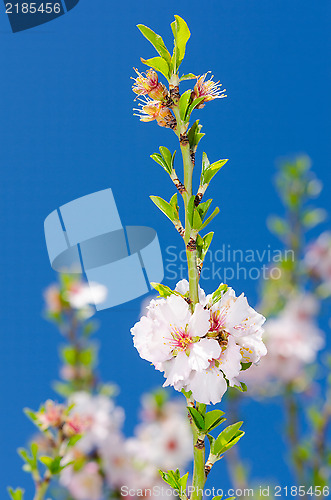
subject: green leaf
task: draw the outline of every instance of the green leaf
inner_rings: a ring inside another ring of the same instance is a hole
[[[204,418],[196,408],[192,407],[188,406],[190,407],[187,407],[190,414],[196,426],[199,430],[204,430],[204,426],[205,426],[204,422]]]
[[[167,63],[163,58],[159,57],[155,57],[146,60],[146,59],[141,58],[141,62],[157,71],[159,71],[167,80],[169,77],[169,67]]]
[[[188,475],[189,477],[189,472],[188,472],[180,478],[179,483],[182,491],[186,491],[187,485]]]
[[[228,288],[229,287],[225,284],[221,284],[217,289],[212,295],[212,303],[214,304],[220,300],[223,294],[227,292]]]
[[[175,150],[172,156],[172,168],[174,166],[174,162],[176,153],[176,150]]]
[[[207,234],[202,238],[198,234],[197,243],[198,257],[203,261],[209,248],[210,244],[211,244],[214,233],[212,232],[211,232]]]
[[[54,458],[46,456],[43,456],[39,458],[40,462],[44,464],[51,473],[52,475],[56,475],[60,473],[68,464],[67,463],[64,467],[60,465],[62,459],[61,455]]]
[[[169,149],[164,146],[160,146],[159,149],[161,154],[169,169],[169,170],[171,174],[172,169],[172,165],[173,163],[172,159],[172,155]]]
[[[84,337],[88,337],[92,335],[97,329],[95,322],[91,321],[84,324],[82,333]]]
[[[62,348],[61,354],[63,359],[67,364],[71,365],[75,365],[75,364],[77,360],[77,352],[75,348],[70,346],[65,346],[67,347]]]
[[[193,217],[195,209],[195,203],[194,205],[195,198],[196,197],[192,196],[191,197],[188,204],[187,209],[188,215],[188,219],[190,223],[191,227],[193,223]]]
[[[216,440],[211,434],[207,434],[208,441],[209,439],[211,453],[213,453],[214,449],[214,447]]]
[[[224,412],[216,409],[206,413],[205,418],[205,430],[208,432],[215,428],[223,422],[225,421],[225,418],[223,418]]]
[[[205,254],[208,250],[213,238],[214,234],[214,232],[211,232],[207,234],[203,237],[203,246],[204,252]]]
[[[200,414],[204,416],[206,412],[207,405],[203,403],[196,402],[196,407]]]
[[[82,435],[77,434],[73,436],[69,439],[68,443],[68,447],[72,447],[76,445],[78,441],[82,438]]]
[[[212,163],[208,168],[204,170],[203,176],[203,180],[202,184],[209,184],[211,180],[214,176],[224,165],[228,160],[229,159],[225,159]]]
[[[173,290],[167,286],[165,285],[153,282],[150,283],[153,288],[159,292],[160,297],[166,298],[172,295],[183,296],[178,292]]]
[[[182,493],[183,490],[185,490],[187,481],[188,473],[182,477],[181,478],[179,469],[175,470],[177,471],[170,470],[166,472],[166,473],[160,470],[159,471],[164,481],[168,484],[174,489]]]
[[[302,222],[304,226],[311,229],[312,228],[316,226],[325,220],[327,216],[327,212],[323,209],[321,209],[315,208],[317,209],[309,209],[304,213],[302,218]]]
[[[203,151],[202,160],[202,176],[207,171],[210,166],[210,163],[206,153],[204,152]],[[200,183],[203,184],[203,182]]]
[[[198,210],[195,207],[193,214],[192,228],[198,231],[202,226],[202,221]]]
[[[200,228],[200,230],[204,229],[213,219],[219,212],[220,211],[218,207],[216,207],[214,211],[212,213],[205,221]]]
[[[267,224],[270,231],[275,234],[279,237],[282,237],[289,233],[290,229],[288,223],[283,218],[276,216],[270,216],[267,220]]]
[[[153,196],[150,196],[151,199],[158,208],[172,221],[176,220],[177,218],[174,208],[167,202],[160,197],[151,195]]]
[[[12,500],[23,500],[25,491],[24,489],[18,488],[15,490],[14,491],[12,487],[8,487],[7,489],[8,493]]]
[[[53,458],[51,457],[45,456],[41,456],[39,460],[40,460],[40,462],[44,464],[48,469],[50,468],[53,462]]]
[[[247,387],[245,383],[243,382],[239,382],[240,384],[240,386],[236,385],[234,385],[234,389],[235,388],[241,392],[245,392],[247,391]]]
[[[221,500],[223,496],[224,495],[221,495],[213,497],[213,499],[211,500]]]
[[[38,418],[35,411],[32,410],[28,408],[24,408],[23,412],[24,412],[27,417],[36,425],[38,425]]]
[[[172,60],[173,68],[173,72],[177,73],[179,67],[185,56],[186,44],[190,37],[190,32],[188,27],[185,21],[179,16],[175,14],[175,21],[171,23],[171,27],[173,32],[174,38],[174,50]]]
[[[179,209],[177,193],[175,193],[170,200],[170,204],[174,209],[176,212],[178,216],[179,214]]]
[[[202,125],[199,125],[199,120],[196,120],[193,124],[188,131],[188,138],[190,146],[191,149],[195,151],[198,144],[201,139],[205,134],[200,132],[202,128]]]
[[[197,77],[197,76],[191,73],[184,75],[181,77],[180,76],[179,82],[181,82],[187,80],[196,79]]]
[[[19,455],[28,466],[24,468],[26,472],[30,472],[36,469],[36,463],[34,457],[30,456],[30,455],[27,450],[23,448],[20,448],[17,450]]]
[[[79,361],[85,366],[90,366],[94,364],[96,357],[96,353],[94,348],[92,346],[81,351],[79,355]]]
[[[56,381],[51,385],[53,385],[54,391],[58,393],[60,395],[66,398],[70,396],[71,395],[73,391],[69,384],[62,382]]]
[[[179,102],[179,106],[180,114],[181,119],[185,121],[186,116],[188,107],[191,99],[191,90],[189,89],[181,95]]]
[[[171,60],[171,56],[163,41],[162,37],[156,33],[146,26],[145,26],[141,24],[137,25],[138,28],[146,39],[151,43],[162,58],[169,64],[170,64]]]
[[[212,199],[210,199],[205,202],[200,203],[197,208],[199,212],[201,219],[203,220],[206,214],[209,209],[212,202]]]
[[[216,455],[220,455],[232,447],[244,434],[244,432],[239,430],[243,422],[238,422],[225,428],[219,435],[216,440],[214,444],[214,452]]]
[[[153,153],[153,154],[149,156],[157,163],[163,167],[166,172],[170,175],[172,170],[170,166],[170,169],[169,166],[164,159],[163,156],[157,153]]]
[[[252,364],[252,362],[244,363],[242,361],[241,366],[242,367],[241,370],[243,371],[247,370]]]
[[[192,103],[189,106],[187,110],[186,121],[189,121],[190,117],[190,116],[192,112],[204,99],[204,97],[201,97],[194,99]]]

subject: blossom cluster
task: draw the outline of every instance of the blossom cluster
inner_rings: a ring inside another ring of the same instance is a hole
[[[176,120],[171,110],[174,103],[168,90],[159,80],[158,75],[151,67],[145,74],[141,73],[136,69],[137,76],[134,80],[134,84],[132,88],[133,92],[145,99],[141,99],[140,108],[136,109],[141,121],[146,122],[155,120],[160,126],[174,129],[176,126]],[[191,99],[192,103],[196,99],[201,98],[201,102],[195,107],[202,108],[206,102],[219,98],[226,97],[219,83],[212,80],[212,77],[206,81],[208,72],[203,75],[196,77],[192,76],[197,79],[191,94]]]
[[[49,399],[42,408],[36,414],[36,418],[41,430],[45,431],[51,428],[61,430],[62,435],[67,438],[83,433],[89,427],[89,419],[75,411],[70,412],[65,405],[56,403]]]
[[[161,404],[157,405],[154,395],[145,396],[143,404],[142,422],[137,426],[134,437],[126,439],[122,431],[124,419],[124,411],[115,405],[111,399],[104,395],[92,395],[86,392],[78,392],[71,397],[74,412],[87,423],[82,437],[64,458],[63,464],[70,464],[61,472],[60,483],[70,494],[76,500],[99,500],[103,498],[105,489],[119,494],[123,485],[135,491],[149,489],[162,484],[158,469],[173,467],[185,468],[192,458],[190,429],[185,414],[185,406],[172,401],[163,400]]]
[[[182,280],[176,286],[175,293],[165,298],[153,299],[148,307],[148,311],[132,329],[134,344],[142,358],[152,363],[156,369],[164,372],[166,380],[164,386],[172,386],[179,391],[191,392],[194,399],[201,403],[207,404],[220,402],[227,389],[227,385],[234,386],[239,385],[238,377],[244,364],[257,363],[266,353],[266,348],[262,340],[264,317],[249,306],[246,297],[242,294],[237,298],[233,289],[225,286],[215,302],[215,294],[206,296],[203,290],[199,289],[199,302],[192,311],[188,298],[188,281]]]
[[[58,319],[64,314],[70,312],[75,312],[80,320],[85,320],[91,317],[95,311],[93,305],[101,303],[106,299],[107,293],[107,289],[103,285],[93,282],[89,284],[71,276],[67,275],[62,275],[63,280],[60,286],[56,284],[49,286],[44,293],[44,297],[46,305],[47,313],[52,319]]]

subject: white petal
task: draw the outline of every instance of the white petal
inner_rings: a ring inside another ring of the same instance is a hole
[[[194,312],[189,321],[189,325],[188,330],[191,337],[197,336],[202,337],[208,332],[210,325],[210,314],[209,310],[205,309],[200,303],[196,304]]]
[[[180,294],[185,295],[189,292],[189,283],[185,278],[177,283],[175,290],[180,293]],[[199,286],[198,285],[198,290],[199,302],[205,305],[206,300],[206,296],[204,290]]]
[[[179,281],[176,286],[175,291],[179,292],[180,294],[185,295],[189,290],[189,282],[185,279],[183,279]]]
[[[190,376],[190,378],[185,388],[188,391],[192,391],[192,394],[195,400],[201,403],[206,404],[214,403],[215,404],[221,401],[222,397],[227,389],[227,385],[222,373],[219,369],[214,367],[201,372],[193,371]]]
[[[220,364],[220,368],[229,382],[230,386],[236,385],[237,383],[236,376],[237,378],[241,370],[241,360],[242,362],[241,346],[237,345],[233,337],[229,336],[228,341],[227,347],[222,353],[219,359]]]
[[[172,348],[169,342],[165,341],[171,336],[168,330],[164,329],[163,325],[159,325],[154,321],[147,317],[143,316],[134,326],[131,330],[131,332],[134,338],[134,345],[142,358],[153,363],[162,362],[171,358],[172,354],[171,353]]]
[[[267,349],[261,338],[257,336],[250,335],[250,336],[241,337],[236,339],[237,343],[243,348],[241,350],[244,362],[250,362],[257,363],[261,357],[267,355]]]
[[[164,385],[165,387],[171,385],[177,388],[179,383],[183,388],[184,383],[189,376],[191,371],[191,368],[189,363],[189,359],[185,352],[180,352],[176,357],[164,363],[163,364],[165,375],[167,379]]]
[[[218,343],[215,339],[202,339],[192,345],[190,351],[189,359],[189,363],[192,369],[198,371],[208,368],[211,360],[219,357],[221,353],[221,349]]]

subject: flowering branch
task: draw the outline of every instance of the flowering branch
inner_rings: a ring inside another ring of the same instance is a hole
[[[77,442],[81,437],[85,424],[79,416],[72,411],[72,407],[56,404],[50,400],[43,404],[37,413],[29,409],[25,409],[25,413],[37,427],[42,434],[38,441],[33,441],[30,446],[29,450],[21,448],[19,453],[24,462],[24,471],[30,473],[34,482],[35,490],[33,500],[44,500],[46,494],[53,478],[59,475],[70,463],[62,464],[64,457],[68,452]],[[8,492],[13,500],[22,500],[24,491],[19,489],[14,491],[9,487]]]
[[[198,120],[189,125],[192,112],[203,107],[208,101],[226,97],[219,83],[207,78],[207,73],[198,77],[190,73],[179,78],[179,67],[183,60],[190,35],[189,28],[183,19],[176,15],[171,27],[174,35],[174,49],[171,55],[160,36],[144,25],[137,25],[141,32],[159,53],[159,57],[141,61],[150,67],[144,76],[136,70],[137,76],[132,90],[139,96],[144,96],[137,114],[143,122],[156,120],[159,125],[173,130],[178,137],[183,166],[183,182],[178,178],[174,165],[176,152],[172,153],[162,145],[151,157],[167,172],[183,199],[184,211],[184,227],[180,217],[177,193],[173,195],[169,202],[158,196],[151,196],[152,201],[171,221],[182,237],[186,248],[188,279],[178,283],[175,290],[160,284],[152,284],[160,295],[160,299],[152,301],[148,308],[148,313],[131,330],[134,337],[134,344],[143,358],[151,362],[159,370],[164,372],[166,379],[164,386],[171,385],[186,396],[194,448],[194,466],[190,500],[201,500],[206,479],[212,467],[244,434],[240,429],[242,422],[230,425],[215,438],[209,433],[224,421],[223,412],[219,410],[206,411],[206,405],[219,402],[229,385],[245,391],[245,385],[236,379],[241,371],[259,360],[266,352],[262,339],[262,325],[265,319],[249,306],[243,294],[237,298],[233,290],[223,283],[213,294],[207,296],[198,285],[203,262],[213,237],[212,231],[204,236],[199,235],[219,212],[218,207],[207,217],[212,200],[201,201],[214,175],[223,167],[227,160],[220,160],[210,164],[207,155],[203,153],[199,189],[194,193],[193,185],[193,172],[196,161],[196,151],[203,134]],[[187,475],[180,477],[179,470],[162,473],[164,480],[178,491],[180,498],[185,498]],[[181,94],[179,90],[180,81],[196,79],[194,87]],[[205,462],[205,446],[206,436],[210,444],[210,457]],[[159,81],[158,70],[168,81],[168,89]]]

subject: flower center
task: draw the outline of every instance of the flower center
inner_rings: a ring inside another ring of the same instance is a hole
[[[225,329],[225,325],[227,309],[225,308],[221,311],[217,311],[211,312],[210,323],[210,328],[207,334],[207,337],[211,337],[216,339],[219,343],[222,348],[227,346],[228,340],[228,333]]]
[[[226,310],[220,311],[219,310],[211,313],[210,322],[210,331],[217,332],[224,330],[225,323],[226,317]]]
[[[180,328],[173,327],[172,332],[171,331],[172,338],[170,342],[174,349],[174,351],[185,351],[189,346],[192,342],[192,339],[187,332],[186,329],[184,330]]]

